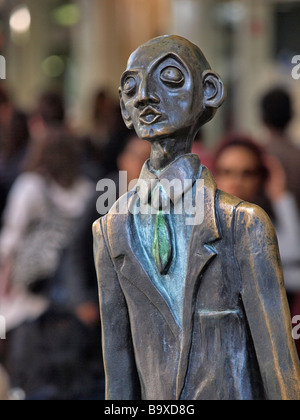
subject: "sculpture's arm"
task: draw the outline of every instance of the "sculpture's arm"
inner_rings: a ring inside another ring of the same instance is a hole
[[[140,386],[137,374],[132,343],[130,325],[126,302],[119,283],[118,277],[112,262],[108,249],[104,234],[104,226],[103,219],[94,223],[93,227],[95,264],[98,278],[102,331],[103,358],[106,376],[106,400],[133,400],[140,399]]]
[[[261,373],[267,399],[273,400],[292,399],[300,399],[300,370],[299,361],[292,336],[292,329],[290,313],[287,301],[277,240],[273,226],[265,212],[258,207],[243,202],[237,210],[235,229],[235,254],[241,277],[241,294],[255,349]]]

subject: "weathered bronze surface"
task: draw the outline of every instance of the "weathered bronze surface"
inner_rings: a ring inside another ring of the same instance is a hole
[[[151,142],[152,150],[150,161],[145,163],[138,185],[119,201],[108,214],[94,224],[95,260],[98,274],[103,335],[103,350],[106,373],[106,399],[184,400],[201,399],[300,399],[300,367],[291,332],[292,330],[276,236],[269,218],[260,208],[219,191],[211,174],[191,152],[192,143],[200,127],[211,119],[224,100],[224,87],[218,75],[212,71],[201,51],[189,41],[176,36],[165,36],[150,41],[133,52],[121,81],[120,94],[123,117],[128,127],[135,129],[140,138]],[[196,206],[196,216],[193,223],[187,223],[187,212],[177,213],[175,208],[187,198]],[[162,188],[164,180],[191,181],[181,190]],[[156,200],[156,214],[148,213]],[[201,211],[203,217],[196,221]],[[147,211],[141,212],[141,205]]]

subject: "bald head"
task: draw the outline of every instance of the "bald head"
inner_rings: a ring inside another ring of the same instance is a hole
[[[167,54],[173,54],[178,56],[187,63],[189,63],[189,66],[196,69],[200,72],[211,69],[209,64],[200,48],[188,40],[182,37],[175,35],[165,35],[153,39],[140,46],[135,52],[133,52],[128,61],[128,67],[130,67],[132,61],[136,60],[138,55],[142,60],[146,56],[150,56],[154,57],[159,56],[164,53]]]
[[[191,143],[201,126],[210,120],[214,115],[217,109],[224,102],[224,87],[218,75],[212,71],[209,64],[201,50],[194,44],[186,39],[174,35],[155,38],[140,46],[129,58],[126,70],[122,76],[120,90],[121,106],[124,119],[129,129],[134,127],[139,137],[150,141],[159,139],[172,138],[178,141]]]

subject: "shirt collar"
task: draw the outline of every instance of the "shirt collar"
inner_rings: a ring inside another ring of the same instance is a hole
[[[157,172],[152,169],[150,164],[150,160],[146,161],[142,169],[140,177],[137,186],[139,196],[143,204],[147,204],[149,197],[156,186],[159,182],[163,187],[168,183],[173,187],[169,188],[164,188],[172,202],[175,204],[191,189],[196,181],[200,176],[201,163],[198,155],[192,154],[187,154],[179,157],[162,171],[161,172]]]

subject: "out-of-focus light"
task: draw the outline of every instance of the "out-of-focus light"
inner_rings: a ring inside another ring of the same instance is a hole
[[[20,5],[13,10],[11,14],[9,24],[10,22],[10,27],[12,31],[13,32],[17,34],[23,34],[28,32],[30,28],[31,24],[31,16],[29,8],[25,5]]]
[[[81,15],[79,6],[75,4],[66,4],[56,8],[52,13],[52,15],[54,22],[58,24],[58,25],[70,27],[75,25],[80,21]]]
[[[245,5],[237,1],[229,1],[231,2],[217,5],[215,11],[215,17],[216,19],[219,23],[232,24],[232,25],[241,23],[246,16],[247,12]]]
[[[63,59],[59,56],[54,55],[45,59],[42,63],[42,69],[47,78],[56,78],[62,75],[65,69],[65,64]]]

